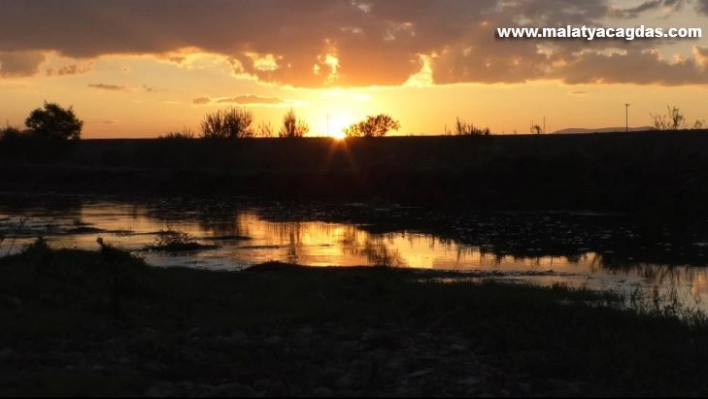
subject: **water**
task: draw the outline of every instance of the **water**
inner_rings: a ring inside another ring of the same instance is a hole
[[[624,216],[586,213],[542,213],[444,214],[388,204],[370,205],[361,204],[285,203],[226,198],[194,199],[84,197],[0,195],[0,234],[6,237],[0,245],[0,256],[20,251],[37,237],[42,235],[52,247],[97,250],[96,238],[101,237],[109,244],[131,250],[153,265],[162,267],[177,266],[221,270],[239,270],[268,261],[280,261],[312,266],[392,266],[465,272],[472,276],[527,281],[543,285],[560,284],[630,293],[640,289],[646,292],[675,293],[685,306],[708,311],[708,238],[704,237],[704,225],[671,227],[662,225],[643,226]],[[145,249],[156,243],[161,233],[168,230],[187,233],[190,240],[214,247],[195,251],[172,253]]]

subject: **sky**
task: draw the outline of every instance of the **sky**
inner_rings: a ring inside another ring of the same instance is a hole
[[[72,108],[84,123],[83,138],[153,137],[190,128],[197,134],[204,114],[233,106],[244,107],[253,113],[256,126],[269,123],[276,132],[289,108],[309,123],[312,135],[334,134],[369,115],[387,113],[401,122],[400,135],[443,134],[458,118],[501,134],[529,132],[531,125],[546,122],[546,129],[624,127],[628,102],[630,126],[653,125],[651,114],[665,114],[668,106],[677,106],[690,122],[708,118],[708,36],[708,0],[355,0],[0,0],[0,123],[21,127],[30,111],[48,101]],[[497,39],[497,27],[551,27],[568,25],[593,27],[705,27],[703,39],[583,40]]]

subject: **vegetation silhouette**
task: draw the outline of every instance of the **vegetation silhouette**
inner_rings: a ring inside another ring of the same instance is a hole
[[[491,134],[489,127],[483,128],[476,127],[473,123],[468,123],[458,117],[456,120],[454,127],[454,131],[446,131],[446,135],[471,136],[487,136]]]
[[[253,114],[249,111],[236,107],[232,107],[225,110],[220,110],[209,113],[205,116],[201,123],[201,137],[207,139],[230,139],[249,138],[253,137],[255,133],[251,126],[253,122]]]
[[[53,140],[76,140],[80,139],[83,122],[76,117],[72,107],[67,109],[63,108],[56,103],[49,103],[45,101],[43,108],[38,108],[32,111],[26,120],[25,124],[32,134],[41,137]]]
[[[538,135],[543,134],[545,133],[543,128],[540,125],[531,123],[533,124],[531,125],[530,129],[530,133]]]
[[[275,135],[274,134],[272,126],[270,122],[261,122],[259,124],[256,136],[260,138],[271,138]]]
[[[384,137],[390,130],[394,130],[398,131],[401,127],[400,122],[385,114],[380,114],[375,116],[368,116],[365,120],[352,125],[344,130],[344,134],[348,137]]]
[[[693,125],[689,127],[685,116],[678,107],[667,105],[667,113],[658,115],[650,114],[653,120],[654,127],[659,130],[670,131],[686,130],[689,129],[700,130],[704,128],[705,124],[705,120],[696,120]]]
[[[294,111],[291,108],[286,114],[283,119],[283,124],[279,132],[279,137],[284,138],[298,138],[302,137],[307,134],[310,130],[309,125],[305,122],[297,117]]]
[[[192,129],[184,127],[181,131],[177,131],[169,132],[162,136],[158,137],[159,139],[178,140],[187,140],[194,139],[195,135]]]

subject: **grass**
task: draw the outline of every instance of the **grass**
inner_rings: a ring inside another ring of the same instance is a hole
[[[4,176],[3,186],[5,190],[78,192],[183,194],[204,192],[243,195],[263,195],[285,198],[360,200],[375,197],[412,204],[469,209],[521,210],[548,209],[594,210],[668,215],[706,215],[708,151],[708,130],[697,131],[564,135],[397,137],[378,139],[355,138],[340,142],[320,137],[302,140],[256,139],[228,140],[86,140],[68,143],[59,148],[52,143],[28,141],[0,143],[0,173]]]
[[[217,272],[177,268],[154,268],[120,250],[99,252],[52,249],[39,242],[21,254],[0,259],[0,395],[187,395],[191,396],[256,395],[473,395],[576,396],[599,395],[661,395],[702,396],[707,394],[708,323],[700,317],[686,322],[664,312],[621,310],[611,305],[624,300],[615,295],[559,287],[545,288],[489,282],[439,283],[434,275],[396,268],[311,269],[271,262],[243,272]]]

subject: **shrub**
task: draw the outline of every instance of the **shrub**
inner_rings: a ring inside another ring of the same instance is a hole
[[[14,140],[19,139],[23,137],[23,132],[19,129],[15,127],[8,126],[0,130],[0,140]]]
[[[177,131],[173,132],[168,132],[168,133],[164,135],[159,137],[159,139],[165,139],[176,140],[174,139],[180,140],[193,139],[195,136],[192,130],[188,128],[184,128],[184,129],[178,132]]]
[[[225,110],[221,110],[207,114],[201,124],[202,131],[201,138],[227,138],[231,139],[240,138],[249,138],[254,136],[254,132],[251,126],[253,119],[252,113],[242,109],[233,107]]]
[[[685,116],[681,112],[679,108],[674,106],[667,106],[667,115],[658,115],[650,114],[654,120],[654,125],[657,129],[662,130],[677,130],[686,129],[687,126]]]
[[[471,135],[475,136],[482,135],[490,135],[491,133],[490,128],[480,128],[476,127],[473,123],[467,123],[460,119],[456,118],[455,128],[455,132],[448,132],[448,134],[463,135]]]
[[[310,128],[306,122],[299,120],[292,109],[284,116],[283,125],[279,132],[279,137],[290,138],[297,138],[302,137],[309,132]]]

